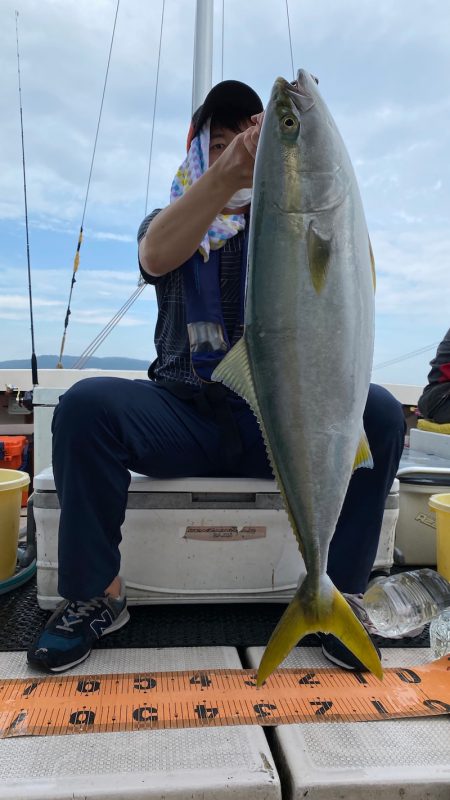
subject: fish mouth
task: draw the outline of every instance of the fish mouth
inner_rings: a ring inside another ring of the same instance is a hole
[[[304,113],[314,106],[315,102],[314,96],[311,90],[311,81],[316,80],[305,70],[302,69],[298,71],[297,80],[290,82],[282,77],[276,79],[273,90],[272,97],[276,104],[285,107],[289,107],[293,103],[300,113]]]

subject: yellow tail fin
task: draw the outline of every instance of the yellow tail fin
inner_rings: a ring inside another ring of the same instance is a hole
[[[383,673],[378,654],[365,628],[357,618],[345,599],[326,575],[320,579],[319,591],[312,589],[308,574],[282,617],[271,637],[262,658],[257,675],[257,686],[261,685],[264,681],[286,657],[299,640],[307,634],[316,632],[331,633],[340,639],[343,643],[364,665],[381,680]]]

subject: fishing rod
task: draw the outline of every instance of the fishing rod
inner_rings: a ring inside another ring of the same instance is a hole
[[[151,134],[147,180],[145,204],[145,211],[144,216],[147,216],[149,189],[152,160],[153,143],[155,124],[157,100],[158,98],[158,89],[160,69],[161,53],[165,7],[165,0],[163,0],[162,4],[159,43],[156,74],[156,80],[154,100],[152,125]]]
[[[19,50],[18,23],[19,13],[16,9],[15,15],[17,54],[18,74],[19,97],[20,115],[22,156],[25,212],[26,243],[28,274],[28,286],[30,313],[31,339],[32,349],[31,362],[31,366],[33,387],[38,385],[38,375],[37,360],[35,351],[34,328],[31,277],[30,253],[29,238],[27,196],[25,158],[22,103],[21,86],[20,61]]]
[[[58,362],[56,368],[63,368],[62,360],[64,352],[67,330],[71,313],[71,304],[73,291],[76,280],[76,275],[79,265],[81,244],[83,240],[84,222],[88,200],[93,169],[104,102],[108,78],[119,8],[121,0],[117,0],[116,8],[111,39],[101,100],[90,167],[83,209],[78,240],[74,261],[67,308],[66,312]]]

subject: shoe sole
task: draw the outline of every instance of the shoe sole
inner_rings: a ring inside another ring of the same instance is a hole
[[[361,666],[351,665],[341,660],[327,651],[325,646],[322,643],[322,647],[321,647],[323,655],[331,662],[335,664],[340,667],[349,671],[360,672],[368,672],[369,670],[361,662],[360,665]],[[377,653],[381,661],[382,657],[381,652],[378,647],[376,647]]]
[[[41,671],[57,673],[63,672],[83,662],[88,658],[92,651],[91,647],[82,657],[71,663],[55,667],[44,667],[42,664],[28,660],[29,665]],[[100,638],[102,638],[108,634],[120,629],[129,621],[130,615],[127,606],[125,607],[114,622],[102,633]]]
[[[327,660],[335,664],[340,667],[349,671],[366,671],[366,667],[364,667],[361,663],[361,667],[352,666],[338,659],[337,657],[333,656],[322,646],[322,651],[323,655],[327,658]]]

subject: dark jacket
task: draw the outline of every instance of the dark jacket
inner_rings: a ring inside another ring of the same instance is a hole
[[[434,422],[442,424],[450,422],[450,329],[449,329],[438,347],[435,358],[430,362],[431,370],[428,375],[428,383],[418,401],[418,407],[422,416]]]

